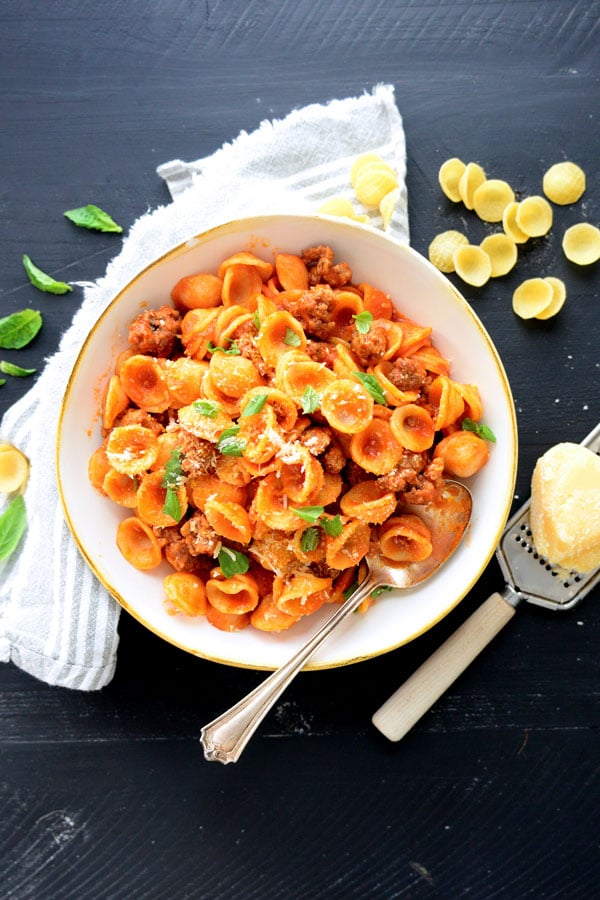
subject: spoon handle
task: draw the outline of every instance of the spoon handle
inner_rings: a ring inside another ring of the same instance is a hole
[[[218,761],[225,764],[237,761],[250,738],[271,708],[306,662],[329,636],[339,623],[357,609],[361,602],[369,596],[376,587],[381,586],[381,579],[370,571],[366,578],[351,596],[336,611],[295,655],[269,676],[242,700],[201,729],[200,741],[203,746],[205,758],[210,761]]]
[[[373,715],[372,722],[390,741],[400,741],[476,658],[480,653],[512,618],[521,596],[507,587],[503,594],[494,593],[403,683]]]

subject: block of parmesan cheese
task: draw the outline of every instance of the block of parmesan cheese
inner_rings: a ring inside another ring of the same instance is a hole
[[[531,495],[530,524],[536,550],[552,564],[583,573],[592,571],[600,565],[600,457],[590,450],[578,444],[570,443],[560,443],[549,450],[538,460],[533,474]]]

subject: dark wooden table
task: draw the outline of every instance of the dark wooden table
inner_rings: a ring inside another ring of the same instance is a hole
[[[267,719],[235,767],[204,762],[198,740],[199,728],[256,684],[264,676],[194,658],[164,643],[123,613],[117,675],[104,691],[90,694],[49,687],[8,664],[0,669],[0,894],[5,900],[87,898],[457,898],[591,898],[597,896],[600,868],[598,833],[598,590],[568,615],[527,606],[402,742],[392,745],[369,724],[374,709],[504,580],[494,559],[478,584],[451,615],[409,646],[352,667],[301,675]],[[301,0],[252,2],[109,0],[0,0],[2,136],[0,142],[2,275],[0,316],[30,305],[44,309],[45,328],[17,361],[40,368],[69,323],[77,300],[40,295],[27,281],[20,259],[24,251],[57,279],[90,280],[99,277],[120,247],[120,238],[74,229],[61,213],[91,200],[128,228],[147,209],[169,201],[154,167],[172,158],[197,159],[266,118],[285,116],[293,107],[361,93],[379,82],[393,83],[406,128],[412,244],[423,253],[438,230],[464,227],[475,241],[485,235],[484,225],[443,199],[436,182],[439,164],[450,155],[478,162],[522,193],[539,193],[542,174],[551,163],[571,158],[587,171],[588,189],[578,207],[557,208],[553,233],[524,247],[516,271],[480,290],[464,289],[498,347],[512,385],[518,414],[520,454],[516,507],[528,496],[531,471],[538,455],[559,440],[580,441],[599,420],[599,267],[577,270],[559,252],[563,228],[582,217],[599,225],[599,0],[530,2]],[[569,297],[561,315],[547,322],[524,323],[511,313],[512,290],[522,278],[553,273],[566,281]],[[31,382],[10,377],[0,391],[0,413],[25,392]]]

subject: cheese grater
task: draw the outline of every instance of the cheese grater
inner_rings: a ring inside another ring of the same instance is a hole
[[[495,593],[476,610],[441,646],[374,714],[372,721],[385,736],[394,741],[399,741],[511,619],[520,603],[524,601],[553,610],[569,610],[580,602],[600,581],[600,568],[585,574],[565,570],[550,563],[535,548],[529,521],[530,499],[508,521],[496,553],[506,584],[503,593]],[[600,424],[580,443],[600,456]]]

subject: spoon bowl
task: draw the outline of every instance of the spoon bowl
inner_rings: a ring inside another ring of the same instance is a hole
[[[472,498],[467,488],[458,482],[446,481],[437,498],[427,505],[401,505],[399,512],[417,514],[430,529],[433,551],[425,560],[404,565],[396,565],[381,556],[376,546],[366,558],[367,573],[360,585],[299,651],[244,698],[223,714],[202,728],[200,740],[207,760],[228,763],[237,761],[249,740],[273,705],[314,652],[351,613],[377,589],[386,588],[410,589],[416,586],[432,576],[451,555],[460,543],[470,521],[472,509]]]

